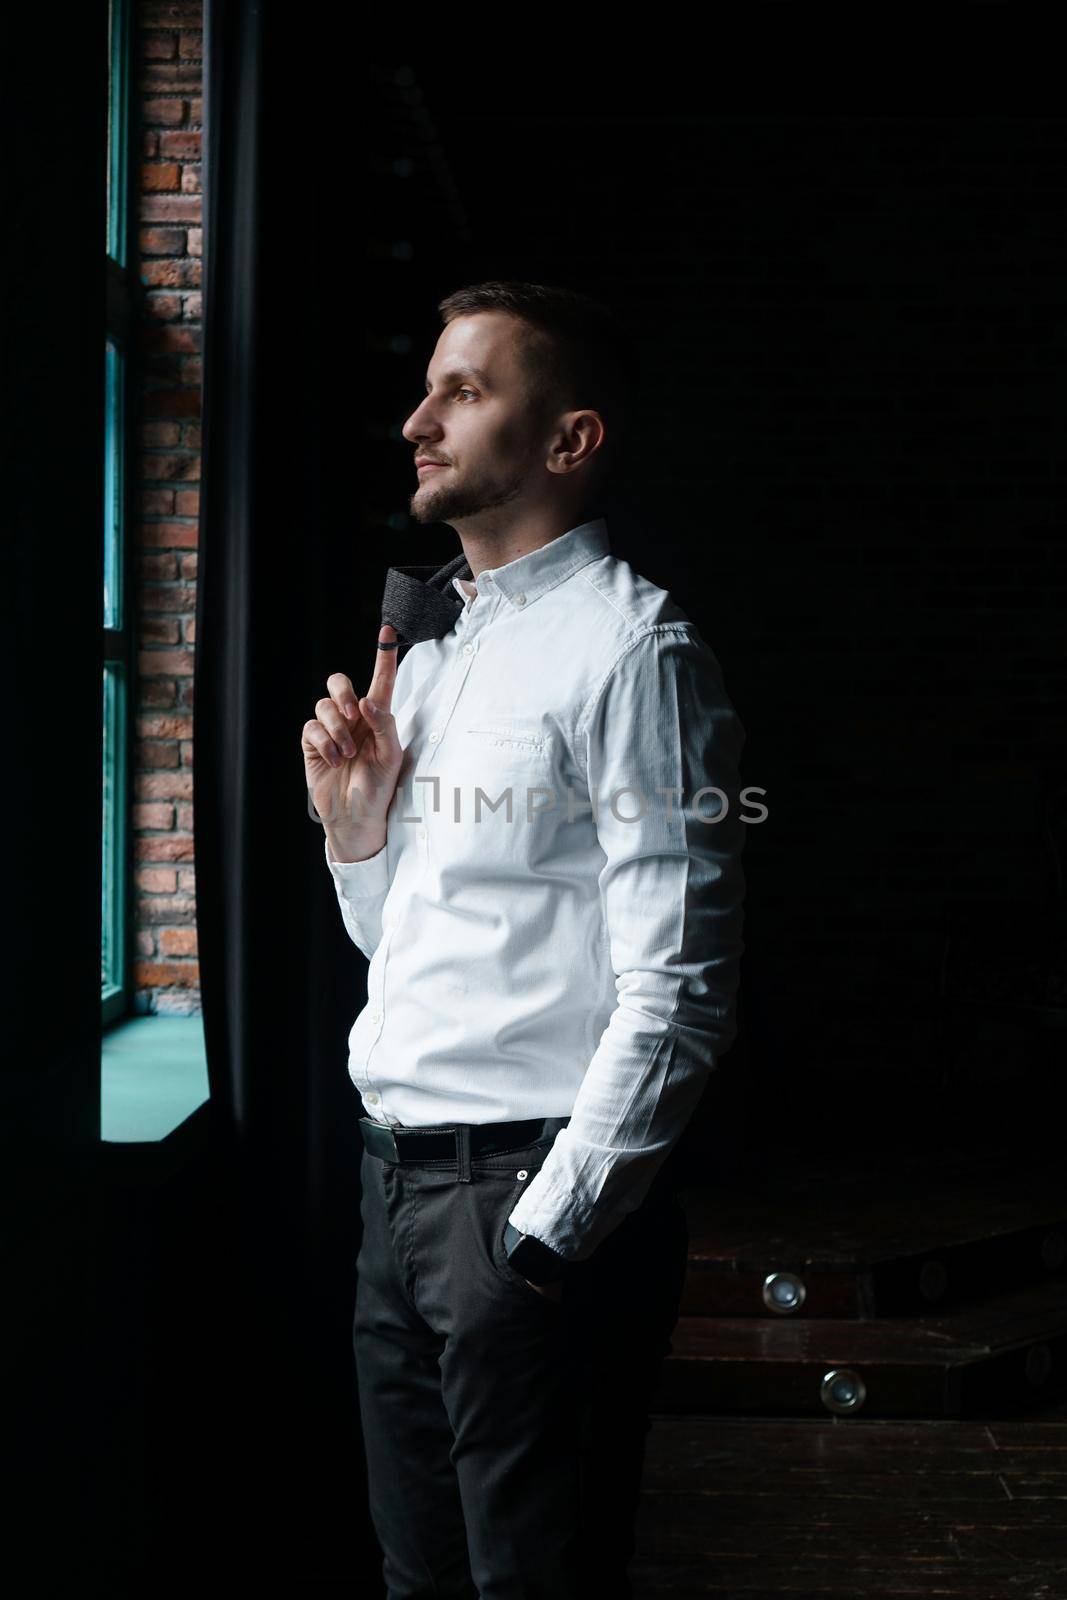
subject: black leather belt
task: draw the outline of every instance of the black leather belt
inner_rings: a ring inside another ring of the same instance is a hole
[[[543,1140],[549,1143],[569,1121],[570,1117],[549,1117],[518,1121],[464,1125],[431,1125],[415,1127],[397,1127],[362,1116],[359,1125],[365,1147],[371,1154],[389,1162],[402,1164],[434,1160],[459,1161],[462,1145],[469,1141],[469,1158],[521,1149]]]

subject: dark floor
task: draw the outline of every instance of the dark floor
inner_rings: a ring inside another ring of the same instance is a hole
[[[744,1417],[655,1417],[649,1437],[636,1557],[632,1567],[636,1600],[742,1597],[746,1600],[838,1596],[853,1600],[946,1596],[980,1600],[1062,1600],[1067,1596],[1067,1403],[1027,1417],[922,1421],[755,1419]]]

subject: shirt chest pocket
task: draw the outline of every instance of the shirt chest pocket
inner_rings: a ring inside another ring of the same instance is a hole
[[[483,775],[507,783],[510,774],[525,784],[548,783],[555,769],[556,748],[553,734],[540,724],[509,719],[486,719],[463,721],[462,747],[464,763],[475,783]]]
[[[464,729],[474,748],[480,749],[484,748],[531,755],[537,758],[545,759],[551,747],[551,736],[538,724],[516,722],[512,720],[487,720],[471,724]]]

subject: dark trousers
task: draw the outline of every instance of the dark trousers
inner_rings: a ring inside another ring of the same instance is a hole
[[[567,1278],[558,1303],[533,1288],[507,1261],[502,1235],[508,1216],[549,1150],[552,1140],[470,1159],[468,1181],[462,1181],[456,1160],[396,1163],[362,1152],[362,1238],[357,1264],[354,1343],[372,1519],[381,1545],[388,1600],[462,1596],[466,1600],[584,1600],[601,1593],[625,1600],[633,1593],[628,1579],[652,1394],[677,1320],[687,1256],[689,1230],[667,1165],[646,1197]]]

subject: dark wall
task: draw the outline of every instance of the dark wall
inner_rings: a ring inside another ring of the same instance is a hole
[[[438,329],[435,301],[462,282],[499,275],[562,282],[602,293],[629,315],[646,369],[641,420],[612,527],[616,548],[688,609],[718,655],[748,734],[743,781],[766,788],[767,822],[748,828],[744,1034],[726,1072],[744,1081],[750,1140],[788,1144],[802,1128],[837,1139],[836,1116],[866,1140],[957,1136],[968,1119],[1000,1132],[1034,1085],[1054,1091],[1045,1074],[1055,1034],[1023,1016],[1018,1001],[1063,989],[1063,920],[1036,921],[1055,886],[1055,860],[1041,822],[1067,777],[1063,740],[1065,702],[1062,381],[1067,243],[1062,214],[1067,122],[1057,116],[705,114],[689,95],[641,99],[588,83],[580,95],[509,77],[458,95],[450,72],[421,61],[414,72],[379,75],[390,148],[413,154],[413,176],[393,179],[391,211],[372,220],[375,236],[411,240],[411,261],[371,262],[388,310],[382,326],[415,333],[411,358],[375,346],[386,395],[411,409]],[[385,517],[403,509],[409,446],[402,440],[373,451],[367,538],[417,552],[424,533],[391,533]],[[956,988],[977,995],[977,1007],[955,1011],[940,996],[946,953]]]

